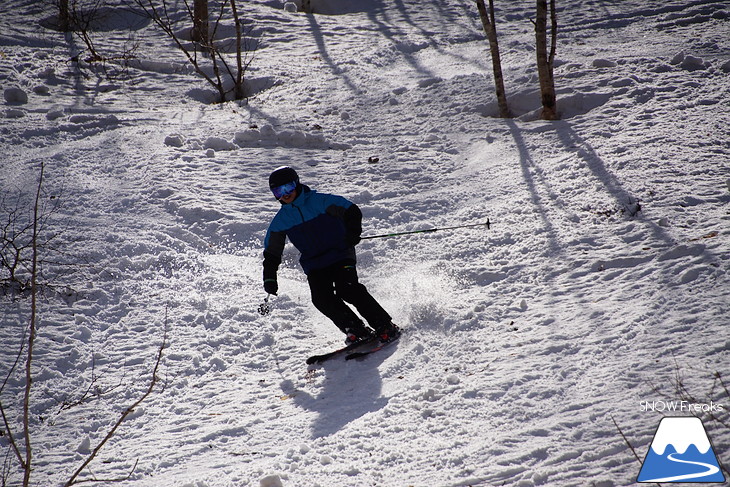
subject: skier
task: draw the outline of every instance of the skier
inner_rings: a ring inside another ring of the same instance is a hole
[[[314,306],[331,320],[346,336],[346,345],[369,338],[375,333],[382,343],[389,342],[399,337],[400,329],[393,323],[390,316],[357,279],[355,246],[361,241],[361,227],[362,213],[356,205],[341,196],[319,193],[302,184],[295,170],[287,166],[282,166],[273,171],[269,178],[269,186],[275,197],[282,205],[266,232],[263,268],[264,289],[269,294],[276,295],[278,291],[277,273],[287,237],[301,253],[300,263],[307,277]],[[367,322],[368,328],[346,303],[350,303]]]

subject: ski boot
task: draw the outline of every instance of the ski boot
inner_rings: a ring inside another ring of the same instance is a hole
[[[376,332],[381,343],[385,344],[395,340],[399,338],[401,334],[401,331],[399,327],[391,322],[390,322],[378,328]]]
[[[363,342],[373,338],[376,335],[373,331],[363,325],[358,326],[351,326],[344,329],[346,335],[345,344],[349,346],[350,345],[356,342]]]

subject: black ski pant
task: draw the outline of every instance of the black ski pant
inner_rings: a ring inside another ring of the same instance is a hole
[[[309,271],[308,278],[312,300],[315,307],[333,321],[336,326],[346,333],[348,329],[356,334],[363,333],[363,322],[346,303],[353,305],[358,312],[374,330],[378,331],[391,322],[391,317],[372,296],[363,284],[359,282],[354,262],[347,260],[325,268]]]

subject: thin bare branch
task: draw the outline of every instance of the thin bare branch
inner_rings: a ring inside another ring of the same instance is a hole
[[[617,423],[614,417],[611,414],[611,418],[613,422],[619,433],[633,454],[636,459],[641,463],[642,461],[635,450]]]
[[[187,46],[181,41],[173,27],[174,23],[170,18],[166,0],[162,0],[161,7],[157,8],[151,0],[134,0],[135,4],[169,37],[182,52],[197,74],[201,75],[218,93],[218,102],[225,102],[230,90],[226,91],[226,83],[229,78],[232,83],[234,98],[241,99],[245,97],[244,82],[244,74],[252,61],[248,59],[244,62],[244,53],[248,57],[248,45],[244,42],[240,19],[235,0],[226,0],[220,3],[220,8],[212,25],[212,31],[206,39],[193,39],[193,47]],[[218,31],[221,27],[229,4],[231,9],[236,31],[235,48],[236,61],[235,66],[227,59],[225,49],[232,43],[220,42],[215,41]],[[189,2],[185,0],[184,5],[190,18],[196,26],[196,11],[190,7]],[[202,52],[209,63],[209,73],[203,68],[203,59],[199,59],[198,51]]]
[[[634,448],[617,423],[612,414],[611,418],[614,424],[622,438],[633,454],[639,463],[643,463],[641,459]],[[657,486],[661,487],[661,484],[656,484]]]
[[[722,377],[720,372],[719,371],[715,373],[715,376],[724,390],[727,397],[730,398],[730,390],[726,384],[725,383],[723,378]]]
[[[21,466],[25,471],[25,461],[21,453],[6,414],[6,410],[0,397],[0,415],[2,418],[5,431],[8,437],[10,448],[18,459]],[[21,360],[25,346],[25,340],[27,332],[27,328],[24,328],[20,346],[14,362],[0,387],[0,394],[1,394]]]
[[[117,483],[126,481],[131,479],[132,476],[138,465],[138,460],[137,460],[128,474],[124,477],[106,479],[102,478],[97,478],[85,479],[76,481],[73,485],[77,485],[87,483]]]
[[[64,487],[69,487],[84,481],[77,480],[78,476],[82,473],[95,458],[108,441],[113,437],[117,430],[124,421],[153,391],[159,380],[158,373],[161,363],[164,349],[167,343],[167,317],[165,320],[165,331],[162,342],[158,350],[154,367],[152,372],[152,376],[148,387],[142,396],[125,410],[106,435],[92,451],[79,468],[74,472],[70,478],[64,485]]]

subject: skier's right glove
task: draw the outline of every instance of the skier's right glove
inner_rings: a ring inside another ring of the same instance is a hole
[[[277,295],[278,289],[278,283],[276,279],[265,279],[264,282],[264,290],[269,294],[273,295]]]

